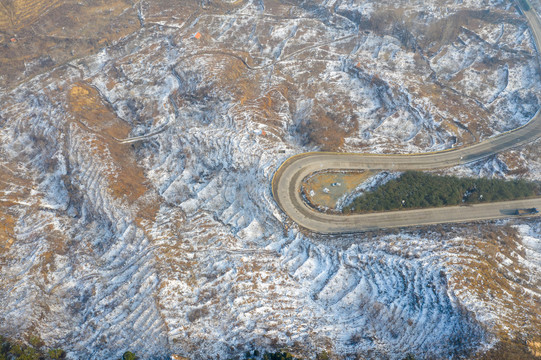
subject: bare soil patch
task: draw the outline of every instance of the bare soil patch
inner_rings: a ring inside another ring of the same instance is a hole
[[[369,171],[355,172],[349,173],[328,171],[314,174],[306,179],[303,184],[302,189],[303,194],[311,206],[318,208],[335,209],[339,199],[352,191],[360,184],[374,174]]]

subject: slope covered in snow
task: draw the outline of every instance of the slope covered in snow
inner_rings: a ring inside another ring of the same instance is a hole
[[[194,358],[234,356],[253,348],[291,347],[297,354],[307,356],[324,350],[339,357],[401,358],[408,352],[421,359],[469,356],[494,344],[498,338],[540,339],[540,231],[535,221],[497,222],[326,238],[301,231],[282,214],[272,199],[270,181],[275,170],[289,155],[317,149],[366,152],[407,152],[430,151],[473,142],[523,124],[539,109],[539,77],[537,58],[525,21],[511,4],[503,1],[409,2],[320,1],[291,3],[271,0],[243,1],[140,1],[128,11],[141,27],[92,55],[81,57],[0,92],[0,117],[0,333],[18,338],[37,333],[48,346],[62,346],[72,358],[117,358],[128,348],[146,359],[175,353]],[[451,169],[450,173],[540,177],[537,145],[466,167]]]

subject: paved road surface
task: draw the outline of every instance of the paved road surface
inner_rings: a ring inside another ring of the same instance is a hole
[[[479,160],[500,152],[532,142],[541,136],[541,115],[539,111],[527,124],[514,130],[486,140],[471,146],[432,153],[405,155],[392,155],[329,153],[320,152],[299,154],[286,160],[274,175],[272,182],[272,191],[277,204],[290,218],[301,226],[312,231],[322,233],[347,233],[380,229],[446,223],[463,222],[479,220],[504,218],[513,216],[514,209],[535,207],[541,209],[541,198],[485,204],[426,209],[350,215],[336,215],[320,213],[307,205],[301,197],[300,189],[304,178],[316,171],[332,169],[347,170],[390,170],[394,171],[415,170],[427,170],[450,167]],[[534,36],[537,49],[541,49],[541,21],[531,9],[524,12]]]

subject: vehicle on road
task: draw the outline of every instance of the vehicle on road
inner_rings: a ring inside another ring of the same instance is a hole
[[[540,212],[536,209],[538,208],[527,208],[525,209],[517,209],[515,213],[515,215],[530,215],[539,213]]]
[[[443,208],[431,208],[402,211],[347,215],[321,213],[316,210],[307,208],[299,194],[303,179],[314,173],[330,169],[337,169],[341,171],[360,171],[369,170],[390,171],[427,170],[442,169],[475,162],[501,152],[527,144],[541,137],[541,112],[537,112],[526,124],[518,128],[467,146],[426,153],[412,154],[368,154],[317,152],[298,154],[287,159],[278,169],[272,179],[272,194],[278,205],[291,219],[302,227],[311,231],[328,234],[347,233],[413,226],[421,226],[445,223],[455,223],[504,218],[512,216],[530,216],[538,213],[537,209],[541,208],[541,196],[529,199],[489,203],[485,202],[469,206],[451,206]],[[530,27],[537,49],[541,49],[541,21],[535,12],[522,8],[523,12]]]

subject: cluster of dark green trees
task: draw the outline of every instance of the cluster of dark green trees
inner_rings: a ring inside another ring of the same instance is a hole
[[[28,341],[30,345],[25,345],[20,343],[11,341],[0,335],[0,360],[60,360],[65,359],[66,355],[65,351],[61,349],[50,349],[46,351],[39,350],[43,347],[43,344],[39,337],[32,336]],[[131,352],[128,351],[123,354],[122,360],[138,360],[137,356]]]
[[[123,355],[122,359],[120,360],[135,360],[139,359],[135,354],[129,351],[126,351]]]
[[[532,197],[540,194],[540,183],[529,182],[522,180],[481,179],[467,178],[461,178],[450,176],[438,176],[416,171],[409,171],[404,173],[398,178],[390,181],[371,192],[368,192],[353,200],[350,206],[344,209],[344,213],[393,210],[404,209],[434,207],[511,200]]]
[[[245,356],[245,360],[302,360],[301,358],[297,358],[290,353],[286,351],[277,351],[272,353],[266,352],[262,355],[257,349],[252,352],[246,352]],[[316,360],[329,360],[330,358],[326,352],[316,354]],[[415,356],[409,354],[402,360],[415,360]]]
[[[11,342],[0,335],[0,360],[58,360],[65,359],[66,353],[60,349],[52,349],[44,352],[37,349],[42,346],[41,341],[37,338],[30,340],[31,345],[23,345]],[[244,360],[302,360],[285,351],[278,351],[270,353],[268,352],[262,353],[255,349],[253,352],[246,352]],[[133,353],[127,350],[120,360],[135,360],[140,359]],[[327,353],[323,352],[316,355],[316,360],[329,360]],[[409,355],[403,360],[415,360],[413,356]]]
[[[59,360],[65,358],[66,354],[62,349],[51,349],[46,352],[39,350],[43,345],[38,337],[31,337],[29,340],[30,345],[25,345],[17,343],[11,342],[7,339],[1,336],[0,337],[0,360]]]
[[[286,351],[279,351],[272,353],[264,352],[266,353],[261,354],[259,350],[254,350],[252,354],[252,352],[246,352],[245,356],[245,360],[298,360],[302,360],[293,356],[293,355]]]

